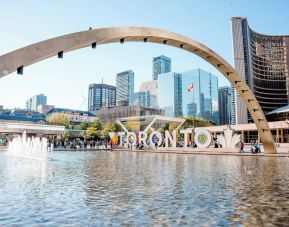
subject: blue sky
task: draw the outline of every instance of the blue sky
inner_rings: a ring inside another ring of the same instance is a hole
[[[289,0],[283,0],[217,0],[147,0],[143,1],[133,0],[93,0],[48,0],[44,1],[34,0],[1,0],[0,27],[0,55],[42,40],[79,31],[86,30],[90,27],[95,28],[118,26],[141,26],[161,28],[187,36],[204,44],[215,51],[233,65],[231,30],[231,17],[236,16],[247,17],[251,28],[259,33],[270,34],[289,34]],[[141,82],[151,80],[152,74],[152,57],[158,56],[162,54],[169,56],[172,60],[172,70],[178,72],[200,67],[215,74],[219,77],[219,85],[229,85],[224,77],[211,66],[201,59],[187,52],[171,47],[157,44],[141,43],[127,43],[123,45],[117,43],[100,46],[95,49],[87,48],[78,50],[65,54],[63,60],[54,57],[30,66],[24,69],[24,75],[18,75],[14,73],[0,79],[0,104],[7,108],[24,107],[26,98],[42,92],[48,96],[48,103],[60,107],[87,109],[87,102],[81,105],[87,96],[89,83],[100,83],[103,77],[104,83],[115,84],[115,76],[118,72],[130,69],[135,72],[135,85],[136,91]]]

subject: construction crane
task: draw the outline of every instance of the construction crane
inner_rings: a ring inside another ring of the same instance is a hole
[[[81,92],[82,100],[83,100],[80,105],[78,109],[81,110],[83,106],[84,106],[87,101],[87,97],[85,96],[84,95],[83,89]]]

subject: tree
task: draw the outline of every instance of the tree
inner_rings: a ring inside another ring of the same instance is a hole
[[[90,122],[85,121],[85,122],[80,123],[76,128],[79,130],[86,130],[89,126],[90,128]]]
[[[180,124],[181,123],[175,122],[171,122],[173,123],[169,123],[169,127],[168,128],[170,132],[174,131]]]
[[[103,127],[98,118],[96,121],[91,124],[91,127],[93,127],[97,129],[98,130],[102,130]]]
[[[163,128],[159,128],[156,130],[162,134],[164,133],[164,129]]]
[[[109,133],[112,132],[117,132],[122,131],[122,128],[117,123],[111,122],[107,122],[103,125],[102,134],[103,138],[107,138],[108,140]]]
[[[140,127],[140,121],[132,120],[128,121],[125,125],[126,129],[129,131],[139,131]]]
[[[96,128],[92,127],[88,127],[85,131],[81,132],[81,136],[82,134],[83,138],[88,139],[95,139],[99,137],[98,130]]]
[[[65,139],[69,138],[69,134],[68,130],[65,130],[63,135],[64,139]]]
[[[212,123],[208,121],[205,120],[205,119],[198,117],[184,117],[185,121],[183,125],[182,124],[181,128],[193,128],[194,126],[197,127],[203,127],[212,126]]]
[[[77,126],[77,129],[81,130],[85,130],[90,127],[96,128],[96,130],[100,130],[102,129],[102,125],[99,121],[98,119],[94,122],[86,122],[88,121],[83,122]]]
[[[66,127],[67,129],[70,125],[70,121],[66,114],[60,113],[54,113],[50,115],[47,120],[48,124],[55,125],[61,125]]]

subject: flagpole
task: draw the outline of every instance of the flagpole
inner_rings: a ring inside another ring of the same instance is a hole
[[[194,92],[195,88],[194,87],[194,83],[192,83],[188,88],[188,92],[192,92],[191,91],[193,92],[193,96],[192,109],[192,113],[193,127],[193,136],[195,133],[195,120],[194,105]]]
[[[192,105],[193,117],[193,125],[194,135],[195,133],[195,119],[194,106],[194,90],[195,90],[193,87],[193,101]]]

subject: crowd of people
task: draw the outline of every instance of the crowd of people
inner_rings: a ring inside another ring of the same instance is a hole
[[[95,149],[112,148],[113,146],[112,142],[111,141],[103,140],[71,140],[72,141],[57,140],[49,139],[48,142],[48,146],[52,149]],[[128,148],[129,149],[139,149],[139,150],[143,149],[147,147],[142,140],[140,143],[133,144],[129,143],[125,143],[121,145],[117,144],[119,146],[124,146]],[[250,152],[253,154],[261,153],[260,145],[258,141],[252,140],[248,152]],[[241,140],[238,145],[240,152],[241,153],[245,153],[244,146],[244,144]],[[197,146],[196,144],[193,140],[192,142],[188,142],[187,147],[190,148],[196,148]],[[214,148],[222,148],[221,144],[219,144],[217,140],[214,140],[213,145]],[[154,148],[157,149],[158,147],[158,142],[154,140]],[[177,147],[183,147],[183,143],[177,142]],[[165,148],[165,143],[162,143],[161,146]]]
[[[257,140],[255,141],[256,140],[251,140],[250,147],[250,152],[253,154],[261,153],[260,145]],[[240,152],[240,153],[244,153],[245,152],[244,149],[244,144],[241,140],[239,144]]]
[[[106,140],[74,140],[68,141],[52,140],[48,140],[48,147],[54,149],[58,148],[57,149],[61,148],[66,149],[95,149],[108,148],[109,144],[110,145],[108,141]]]

